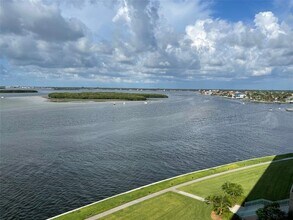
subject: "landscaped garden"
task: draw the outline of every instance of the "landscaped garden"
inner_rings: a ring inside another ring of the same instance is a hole
[[[174,186],[190,181],[196,180],[203,177],[207,177],[214,174],[219,174],[226,171],[233,171],[232,173],[228,173],[182,187],[179,187],[180,190],[193,194],[204,197],[221,193],[223,184],[228,181],[237,183],[243,185],[243,196],[239,198],[242,202],[246,196],[248,200],[252,200],[262,198],[273,200],[288,198],[289,193],[289,189],[293,181],[293,160],[280,161],[275,163],[271,163],[254,167],[250,167],[244,170],[235,170],[238,168],[243,168],[252,165],[256,165],[260,163],[274,161],[286,158],[292,158],[293,154],[285,154],[287,155],[272,156],[237,162],[199,171],[176,177],[153,184],[104,200],[56,217],[55,219],[84,219],[106,211],[131,201]],[[140,203],[126,208],[105,217],[107,219],[137,219],[138,213],[143,213],[142,219],[179,219],[190,219],[191,214],[195,220],[197,216],[201,219],[209,219],[212,208],[211,204],[207,204],[188,197],[171,192],[168,192],[161,195],[144,201]]]

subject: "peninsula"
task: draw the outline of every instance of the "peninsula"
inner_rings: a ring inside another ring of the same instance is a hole
[[[200,93],[204,95],[220,96],[233,99],[241,99],[253,102],[272,103],[293,103],[293,91],[280,91],[260,90],[237,90],[239,91],[233,90],[199,90]]]
[[[144,101],[151,98],[168,98],[168,96],[163,94],[158,94],[138,93],[132,93],[104,92],[81,92],[77,93],[67,92],[64,92],[60,93],[52,93],[48,94],[49,99],[52,101],[68,101],[83,100],[104,101],[114,100],[135,101]]]

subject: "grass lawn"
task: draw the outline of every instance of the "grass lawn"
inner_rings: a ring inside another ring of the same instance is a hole
[[[180,188],[180,190],[184,191],[204,197],[215,194],[220,194],[222,191],[221,186],[224,182],[228,181],[241,184],[244,189],[244,196],[247,197],[247,201],[258,199],[262,198],[270,200],[279,200],[288,198],[290,189],[293,182],[293,160],[287,160],[289,161],[284,161],[261,166],[248,169],[249,170],[244,170],[209,179]]]
[[[73,219],[77,220],[81,220],[108,210],[131,201],[161,190],[189,181],[199,178],[204,177],[209,175],[243,167],[251,165],[274,160],[276,156],[266,156],[268,157],[256,158],[249,160],[241,161],[207,169],[193,172],[188,174],[179,176],[169,179],[150,185],[122,194],[116,196],[102,201],[100,202],[94,203],[71,212],[55,217],[53,219],[64,220],[69,220]],[[293,153],[277,156],[279,160],[280,159],[289,157],[293,157]]]
[[[145,201],[112,214],[101,219],[104,220],[121,219],[134,220],[141,219],[139,220],[147,219],[174,220],[192,219],[195,220],[210,220],[211,206],[204,203],[196,200],[176,193],[169,192],[159,196]]]

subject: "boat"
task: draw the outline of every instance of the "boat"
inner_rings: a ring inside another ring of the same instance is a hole
[[[145,100],[144,104],[148,104]]]
[[[285,110],[289,112],[293,112],[293,108],[286,108]]]

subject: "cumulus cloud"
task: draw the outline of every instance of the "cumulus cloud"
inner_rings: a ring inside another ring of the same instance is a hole
[[[75,40],[79,38],[84,36],[82,24],[77,20],[73,18],[68,20],[66,20],[62,17],[58,8],[54,5],[48,5],[42,4],[37,1],[17,1],[14,0],[10,1],[2,1],[0,9],[0,28],[2,33],[11,34],[22,35],[33,34],[41,39],[53,41],[60,41]]]
[[[255,15],[254,25],[247,25],[241,22],[233,23],[218,19],[208,19],[196,21],[194,25],[190,25],[186,27],[186,37],[192,41],[191,46],[198,52],[200,60],[202,73],[207,74],[211,74],[225,72],[231,77],[254,76],[262,76],[271,74],[275,67],[281,67],[286,68],[292,64],[292,54],[288,51],[293,51],[293,47],[292,43],[293,37],[291,28],[285,24],[280,25],[277,19],[272,12],[261,12]]]
[[[117,13],[113,19],[114,22],[120,22],[118,21],[126,22],[127,27],[131,37],[130,39],[134,45],[137,50],[140,51],[152,49],[156,48],[156,42],[155,31],[157,20],[159,19],[158,12],[158,6],[156,3],[149,0],[142,1],[132,0],[123,0],[120,7],[117,12]]]
[[[130,0],[111,1],[113,8],[109,8],[109,1],[64,2],[52,1],[16,1],[12,0],[2,2],[0,9],[0,59],[4,60],[13,68],[7,68],[2,65],[1,69],[5,69],[5,77],[14,71],[21,72],[30,76],[64,80],[124,83],[157,83],[185,81],[193,81],[201,79],[207,79],[227,81],[237,79],[258,78],[272,76],[292,77],[293,55],[293,39],[292,26],[284,19],[280,19],[272,12],[259,12],[251,19],[252,23],[236,22],[213,18],[208,4],[200,0],[192,1],[168,1],[146,0],[142,1]],[[99,21],[95,30],[95,22],[84,20],[85,13],[70,14],[64,8],[66,4],[76,9],[72,11],[86,10],[91,12],[91,16],[96,16],[97,21],[102,14],[100,9],[96,15],[90,9],[90,4],[96,7],[102,4],[113,12],[112,17],[106,16],[107,22],[101,19],[103,24],[107,26],[105,34]],[[183,19],[183,23],[170,18],[177,13],[178,20]],[[176,28],[178,25],[186,28]],[[4,71],[0,71],[1,76]]]

